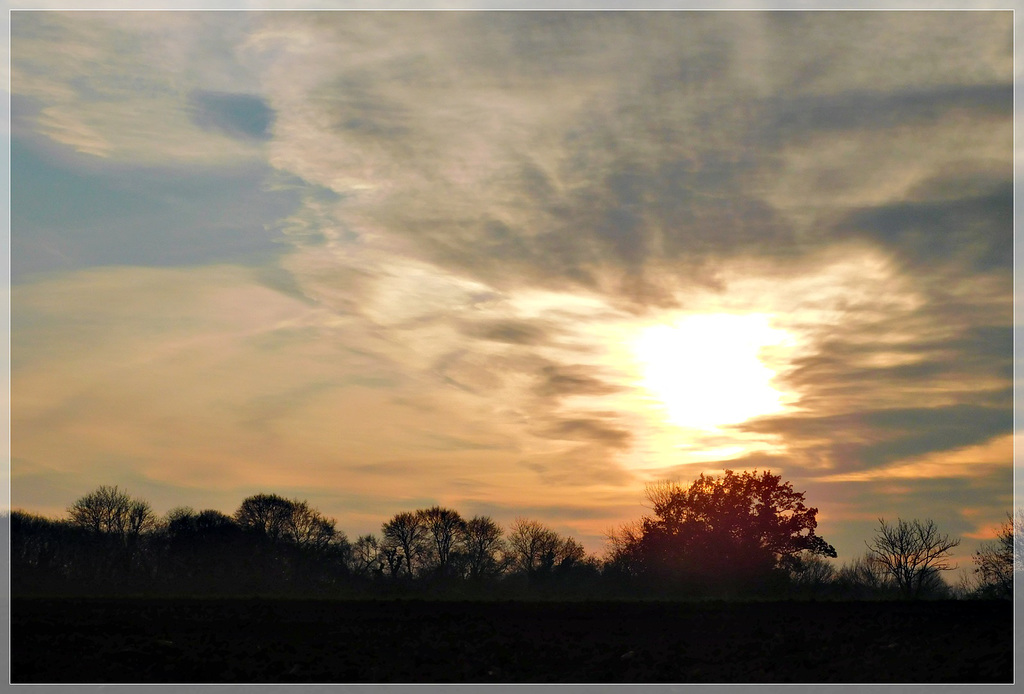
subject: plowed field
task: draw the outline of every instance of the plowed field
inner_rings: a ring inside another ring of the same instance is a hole
[[[831,683],[892,682],[996,683],[1012,681],[1012,605],[1008,602],[722,602],[700,603],[632,602],[488,602],[111,599],[82,600],[13,599],[11,629],[12,683],[204,683],[297,682],[330,683],[427,682],[632,682]]]

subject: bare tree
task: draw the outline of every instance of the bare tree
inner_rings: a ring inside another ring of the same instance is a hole
[[[310,507],[306,501],[292,501],[292,507],[291,512],[284,523],[283,531],[286,538],[301,548],[318,552],[323,552],[333,545],[343,544],[348,541],[344,533],[336,529],[336,522],[332,519],[326,517],[319,511]]]
[[[401,545],[392,537],[386,536],[381,539],[377,545],[378,561],[382,574],[386,568],[388,576],[394,580],[400,577],[404,561],[404,555]]]
[[[974,572],[978,580],[978,592],[985,597],[1013,598],[1014,550],[1014,517],[1008,513],[994,540],[985,544],[975,552],[973,559],[975,566]]]
[[[851,593],[855,597],[868,597],[881,595],[894,591],[894,585],[886,569],[871,552],[867,552],[863,556],[854,558],[851,562],[845,563],[836,573],[836,583],[846,592]]]
[[[541,568],[547,555],[553,556],[557,550],[560,538],[557,533],[538,522],[521,517],[517,517],[511,526],[507,541],[514,568],[525,573],[533,573]]]
[[[273,542],[282,538],[286,531],[294,509],[294,502],[275,494],[258,494],[245,498],[233,517],[242,528],[255,532]]]
[[[382,533],[383,539],[395,547],[400,553],[400,561],[405,564],[407,577],[413,577],[418,569],[419,561],[424,551],[427,531],[417,513],[403,512],[397,514],[382,525]]]
[[[149,553],[143,535],[157,526],[157,519],[148,502],[134,498],[116,486],[102,486],[94,491],[78,499],[68,509],[72,525],[87,529],[95,534],[95,538],[105,544],[112,540],[114,544],[99,554],[103,572],[107,572],[107,580],[120,580],[142,568]]]
[[[466,524],[459,513],[452,509],[436,506],[416,512],[416,516],[424,528],[427,542],[434,570],[440,575],[445,576],[449,574],[453,552],[457,552]]]
[[[804,552],[790,568],[790,574],[792,582],[803,591],[812,594],[821,592],[826,589],[835,581],[837,574],[835,566],[826,558],[809,552]]]
[[[352,546],[352,550],[349,556],[349,562],[352,573],[358,576],[370,577],[383,573],[384,567],[384,559],[381,555],[377,538],[370,533],[357,538]]]
[[[642,520],[635,520],[609,530],[605,535],[608,545],[605,557],[605,567],[621,575],[634,577],[644,572],[643,555],[641,551],[641,544],[644,532]]]
[[[569,537],[561,538],[554,554],[554,564],[561,567],[566,567],[580,563],[586,558],[586,552],[584,547],[575,538]]]
[[[72,523],[99,533],[106,533],[117,537],[125,542],[156,526],[156,517],[148,503],[131,497],[116,486],[100,486],[98,489],[80,498],[68,508]]]
[[[920,521],[916,519],[908,521],[898,518],[894,526],[879,518],[880,527],[878,533],[867,546],[871,554],[892,578],[905,598],[918,598],[934,582],[937,572],[957,568],[949,563],[949,552],[960,544],[960,540],[939,533],[933,520]]]
[[[306,500],[288,499],[275,494],[258,494],[245,498],[233,518],[243,528],[257,533],[273,542],[282,541],[308,551],[322,552],[333,546],[348,544],[344,533],[336,529],[336,522],[308,504]]]
[[[475,516],[467,522],[463,531],[463,543],[466,556],[466,569],[470,578],[474,580],[500,573],[504,562],[503,554],[505,547],[500,526],[487,516]]]
[[[560,536],[557,532],[536,521],[519,517],[514,520],[507,538],[511,564],[514,569],[528,574],[549,571],[555,568],[567,568],[584,560],[586,556],[583,546],[573,538]]]
[[[1024,508],[1017,508],[1014,514],[1013,525],[1014,571],[1024,571]]]

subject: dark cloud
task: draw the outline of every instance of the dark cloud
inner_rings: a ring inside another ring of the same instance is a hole
[[[416,116],[410,109],[395,100],[382,95],[377,87],[381,76],[367,73],[357,74],[342,77],[334,86],[329,95],[329,107],[336,116],[336,127],[341,132],[374,140],[383,143],[395,143],[413,132],[411,120]]]
[[[609,425],[605,419],[599,418],[580,418],[573,418],[557,419],[544,428],[536,433],[541,436],[547,438],[574,440],[580,440],[597,443],[612,448],[623,448],[628,446],[632,438],[632,434],[626,430]]]
[[[1013,195],[1012,180],[1009,175],[995,189],[984,194],[961,198],[920,201],[903,201],[856,211],[837,227],[836,239],[854,235],[866,238],[896,252],[907,264],[916,269],[951,265],[966,273],[999,270],[1007,272],[1012,268],[1013,228]]]
[[[275,113],[261,96],[197,90],[191,93],[189,101],[193,123],[203,128],[219,130],[234,137],[242,139],[269,140],[272,135],[271,129],[275,119]]]
[[[781,18],[769,12],[741,21],[726,13],[472,13],[426,17],[411,30],[402,16],[375,19],[375,31],[416,38],[406,48],[346,67],[316,98],[345,141],[373,140],[365,155],[383,170],[401,169],[407,181],[367,214],[376,222],[413,242],[431,261],[504,289],[526,285],[555,289],[598,291],[619,305],[671,307],[679,287],[719,287],[718,268],[729,259],[754,257],[784,263],[850,237],[864,238],[905,255],[908,262],[930,268],[940,261],[959,263],[967,272],[1006,264],[1009,169],[998,174],[999,188],[969,200],[935,198],[898,200],[856,210],[830,209],[810,228],[801,228],[765,194],[767,183],[787,164],[785,156],[792,139],[820,133],[840,141],[894,127],[942,124],[955,115],[971,128],[1010,128],[1012,113],[1012,84],[1009,60],[1005,79],[964,80],[961,61],[969,55],[961,44],[948,48],[921,37],[884,49],[898,55],[899,65],[874,88],[841,73],[849,57],[862,70],[886,64],[852,35],[902,33],[936,17],[904,15],[868,19],[810,14]],[[758,90],[737,76],[747,39],[754,40],[767,67],[778,61],[778,71]],[[481,107],[464,96],[502,93],[503,104],[459,122],[443,105]],[[878,161],[817,161],[837,177],[877,165]],[[988,36],[992,25],[965,17],[965,37]],[[572,106],[559,118],[559,93],[575,85],[588,96],[566,95]],[[346,24],[333,27],[353,46],[366,38]],[[450,171],[463,171],[482,148],[473,179],[453,178]],[[843,50],[812,40],[818,30],[843,45]],[[914,78],[913,70],[926,59],[936,73]],[[508,108],[508,130],[487,129]],[[441,51],[423,37],[435,34],[448,37]],[[953,25],[936,21],[936,30],[957,34]],[[382,152],[395,161],[373,159]],[[977,161],[957,162],[977,169]]]
[[[535,321],[531,321],[504,319],[494,319],[461,323],[458,328],[462,334],[478,339],[520,345],[537,345],[549,342],[556,331],[549,325]]]
[[[717,285],[717,262],[739,255],[788,258],[799,252],[793,232],[769,205],[742,192],[742,162],[678,160],[667,161],[627,162],[613,164],[607,173],[591,172],[577,189],[539,194],[529,191],[539,185],[537,177],[525,173],[516,199],[523,201],[514,221],[455,219],[445,223],[404,215],[400,201],[385,212],[388,225],[405,233],[428,252],[432,261],[498,286],[511,287],[525,283],[552,289],[586,289],[603,292],[612,300],[664,306],[673,304],[671,292],[681,285]],[[712,188],[727,180],[728,186],[713,193]]]
[[[801,395],[799,412],[757,419],[740,426],[745,431],[781,436],[794,452],[792,463],[808,470],[819,468],[829,473],[884,468],[929,453],[951,451],[978,444],[1012,432],[1013,336],[1009,286],[997,280],[993,297],[985,290],[962,292],[959,288],[986,275],[975,273],[941,273],[918,266],[926,279],[913,283],[924,303],[903,308],[849,307],[843,320],[822,330],[811,353],[793,360],[789,369],[778,376],[780,383]],[[1001,277],[1002,270],[988,274]]]
[[[961,473],[939,476],[912,478],[886,478],[857,481],[846,480],[836,481],[806,479],[807,499],[820,505],[824,512],[839,512],[839,507],[862,513],[867,510],[873,516],[863,521],[865,529],[854,535],[865,539],[871,536],[877,527],[877,518],[882,517],[889,521],[898,517],[936,520],[944,532],[956,535],[977,530],[976,521],[968,521],[963,514],[964,509],[989,509],[985,517],[997,519],[1013,506],[1012,481],[1012,466],[1006,465],[994,470],[992,465],[977,465],[984,474],[965,475]]]
[[[642,63],[665,38],[666,31],[657,31],[642,17],[622,12],[487,12],[465,14],[464,36],[473,40],[458,42],[454,47],[462,58],[484,68],[503,85],[514,86],[524,80],[557,79],[570,75],[588,75],[604,67],[603,53],[621,51],[622,47],[608,41],[608,37],[620,32],[630,34],[647,30],[647,44],[635,46],[633,58]]]
[[[761,107],[770,115],[761,131],[766,144],[777,145],[788,138],[802,138],[818,132],[880,129],[901,126],[919,126],[939,122],[953,111],[984,118],[989,117],[1008,122],[1013,113],[1013,86],[1009,83],[989,84],[952,84],[922,89],[918,88],[902,89],[898,91],[856,90],[825,94],[796,96],[766,103]]]
[[[969,401],[992,397],[992,391],[978,387],[979,383],[1009,384],[1012,373],[1012,331],[1009,325],[988,325],[966,326],[955,335],[931,337],[922,334],[918,339],[893,341],[892,336],[901,334],[900,330],[915,327],[906,317],[897,315],[891,319],[858,326],[847,334],[828,337],[820,342],[815,354],[794,359],[789,370],[779,376],[782,382],[810,397],[827,393],[832,397],[844,395],[851,397],[888,393],[889,399],[916,387],[939,386]],[[927,330],[930,322],[945,327],[964,323],[971,307],[957,307],[955,311],[939,312],[934,317],[917,317],[924,324],[919,330]],[[887,366],[865,364],[881,352],[901,362]]]
[[[1009,430],[1008,386],[1012,372],[1009,297],[1012,239],[1012,152],[964,150],[954,123],[971,132],[1009,133],[1012,126],[1012,76],[1008,59],[1005,77],[965,78],[963,45],[951,51],[923,36],[892,51],[902,62],[873,85],[843,70],[885,67],[867,46],[844,35],[844,26],[902,32],[911,17],[878,16],[877,26],[829,17],[766,18],[764,26],[785,29],[761,34],[765,73],[777,59],[779,76],[768,74],[758,89],[744,84],[733,71],[744,32],[715,15],[626,16],[479,16],[473,40],[453,40],[450,50],[468,66],[465,85],[500,86],[528,100],[555,79],[591,86],[595,94],[563,121],[537,120],[544,151],[529,139],[504,141],[492,133],[490,158],[476,180],[464,185],[449,181],[443,164],[462,161],[437,150],[417,162],[420,183],[393,194],[371,216],[411,241],[435,263],[504,289],[526,286],[602,293],[617,308],[671,307],[679,290],[698,286],[725,290],[719,271],[733,260],[756,261],[756,271],[779,277],[815,271],[820,252],[837,245],[873,247],[899,261],[892,272],[913,300],[901,308],[899,298],[840,301],[838,322],[810,328],[809,350],[777,378],[800,396],[801,412],[753,421],[739,430],[782,437],[796,451],[792,460],[760,454],[740,461],[744,465],[868,470],[920,455],[982,443]],[[534,367],[540,436],[585,441],[612,449],[632,445],[631,433],[608,418],[567,416],[541,400],[573,395],[602,396],[616,391],[599,373],[563,364]],[[345,112],[359,113],[378,124],[362,131],[394,140],[386,146],[410,151],[420,132],[414,108],[364,79],[337,96]],[[531,347],[546,336],[523,324],[482,324],[464,330],[470,336]],[[923,133],[919,161],[906,162],[923,179],[908,188],[900,156],[914,156],[905,142],[889,157],[876,146],[894,130]],[[822,173],[807,201],[780,194],[771,184],[802,166]],[[845,161],[801,151],[810,142],[841,144],[847,141],[871,145]],[[801,48],[822,25],[844,44],[841,51],[817,44],[805,54]],[[629,75],[621,74],[608,56],[629,52]],[[533,461],[543,475],[555,474],[553,466]],[[845,199],[882,201],[848,208]],[[892,176],[893,194],[878,193]],[[837,203],[818,194],[831,186]],[[477,124],[469,123],[465,142],[471,142]],[[933,70],[916,72],[928,56]],[[878,169],[877,183],[863,175]]]
[[[599,371],[591,367],[547,365],[541,368],[537,375],[538,382],[534,389],[535,393],[542,397],[553,397],[579,395],[601,396],[623,391],[622,387],[603,380],[598,377]]]
[[[817,459],[829,461],[833,466],[827,473],[842,472],[875,468],[929,453],[954,450],[981,443],[1012,432],[1012,408],[988,407],[964,404],[946,406],[877,409],[825,416],[762,417],[738,426],[742,431],[782,435],[792,447]]]
[[[885,432],[894,435],[891,439],[870,444],[861,448],[857,457],[869,465],[879,464],[936,451],[952,450],[987,441],[997,436],[1012,433],[1012,409],[959,404],[940,408],[915,408],[884,410],[865,413],[857,417],[873,432]]]

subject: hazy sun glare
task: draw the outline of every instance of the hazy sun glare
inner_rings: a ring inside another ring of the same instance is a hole
[[[772,327],[766,314],[700,314],[684,317],[672,325],[654,325],[643,330],[632,346],[642,371],[641,385],[661,402],[667,421],[681,427],[708,429],[741,422],[756,416],[775,413],[784,409],[784,395],[771,384],[776,372],[762,362],[762,350],[767,347],[786,344],[791,340],[786,332]]]

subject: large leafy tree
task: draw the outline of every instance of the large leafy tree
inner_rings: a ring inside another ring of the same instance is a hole
[[[835,549],[815,533],[817,509],[805,506],[803,493],[794,491],[792,485],[771,472],[734,472],[728,469],[721,478],[702,474],[691,484],[663,483],[648,487],[647,496],[653,508],[653,516],[644,517],[639,523],[626,527],[612,539],[612,561],[628,572],[660,580],[684,579],[691,582],[718,585],[749,583],[778,568],[798,566],[802,554],[836,557]]]

